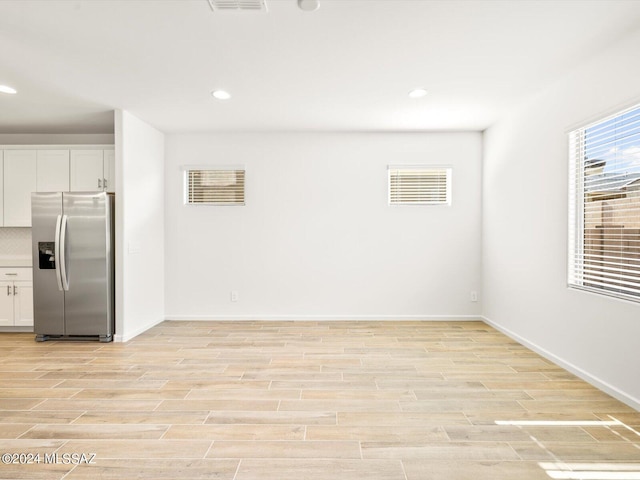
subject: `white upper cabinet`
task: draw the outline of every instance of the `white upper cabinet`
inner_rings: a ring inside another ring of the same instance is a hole
[[[31,192],[96,191],[115,192],[115,150],[106,145],[64,146],[13,146],[6,145],[3,150],[0,146],[0,227],[31,227]]]
[[[115,193],[115,150],[104,150],[103,178],[103,186],[105,191]]]
[[[31,227],[31,193],[36,191],[37,155],[36,150],[4,150],[4,226],[21,227]]]
[[[71,150],[70,157],[70,191],[100,191],[115,192],[115,151],[110,150]]]
[[[70,155],[69,150],[37,150],[37,192],[50,192],[69,191],[70,183],[69,172],[70,174],[69,163]]]
[[[4,226],[4,160],[3,162],[4,156],[4,151],[0,149],[0,226]]]
[[[104,178],[103,171],[104,165],[103,150],[72,150],[70,157],[70,190],[75,192],[84,191],[102,191]]]

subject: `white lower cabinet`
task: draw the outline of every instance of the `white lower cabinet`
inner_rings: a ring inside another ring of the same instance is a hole
[[[0,327],[29,327],[33,326],[33,285],[31,277],[32,273],[30,268],[9,269],[5,268],[0,268]]]

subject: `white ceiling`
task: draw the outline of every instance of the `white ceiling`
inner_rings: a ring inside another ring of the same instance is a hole
[[[640,1],[597,0],[501,1],[471,0],[322,0],[319,10],[307,13],[297,8],[296,0],[267,0],[268,13],[214,13],[206,0],[1,0],[0,5],[0,83],[16,87],[19,95],[0,94],[0,133],[113,133],[113,108],[125,109],[164,132],[308,130],[366,131],[483,130],[498,118],[504,109],[537,91],[575,65],[640,26]],[[209,93],[215,88],[227,89],[234,96],[227,102],[216,101]],[[416,87],[428,88],[429,96],[411,100],[407,92]]]

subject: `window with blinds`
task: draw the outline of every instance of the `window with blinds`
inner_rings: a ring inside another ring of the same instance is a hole
[[[388,166],[389,182],[389,205],[451,205],[451,167],[396,166]]]
[[[567,280],[570,286],[640,302],[640,105],[570,133],[569,267]]]
[[[190,204],[229,205],[245,205],[245,169],[185,169],[185,203]]]

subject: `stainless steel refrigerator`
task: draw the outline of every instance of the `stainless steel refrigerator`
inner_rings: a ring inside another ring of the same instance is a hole
[[[115,326],[114,317],[114,195],[103,192],[54,192],[54,193],[32,193],[33,284],[34,292],[34,329],[37,341],[44,341],[51,338],[92,339],[108,342],[112,340]]]

